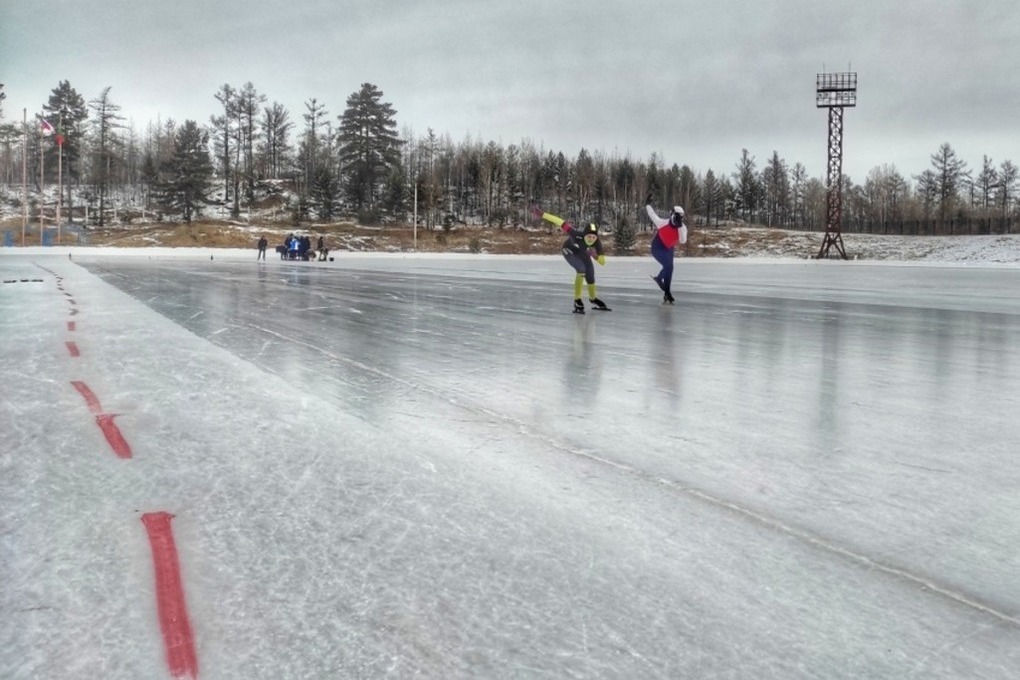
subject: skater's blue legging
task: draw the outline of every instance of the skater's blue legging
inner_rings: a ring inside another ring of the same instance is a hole
[[[671,281],[673,273],[674,263],[674,250],[665,246],[656,233],[651,242],[651,253],[656,260],[662,267],[660,272],[656,278],[661,281],[665,292],[669,293],[671,289]]]

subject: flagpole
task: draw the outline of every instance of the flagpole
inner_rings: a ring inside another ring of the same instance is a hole
[[[23,108],[23,126],[22,175],[22,200],[23,208],[22,237],[21,244],[23,248],[26,244],[26,234],[28,218],[27,170],[27,141],[28,135],[27,112],[27,108]]]
[[[57,238],[56,245],[60,245],[61,241],[61,219],[62,197],[62,147],[63,143],[62,132],[62,112],[58,120],[57,136],[58,146],[58,199],[56,211],[57,231]]]
[[[44,245],[44,232],[45,228],[44,215],[45,193],[45,177],[44,173],[45,155],[44,151],[45,147],[43,142],[44,138],[44,133],[40,126],[39,146],[40,150],[40,189],[39,212],[40,238],[40,245]]]

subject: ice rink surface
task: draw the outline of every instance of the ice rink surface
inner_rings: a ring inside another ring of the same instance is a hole
[[[660,307],[651,258],[613,258],[596,273],[609,313],[570,314],[572,271],[556,257],[343,255],[328,264],[199,257],[0,255],[0,358],[4,366],[0,420],[0,678],[170,678],[157,613],[152,559],[140,515],[170,512],[201,679],[404,678],[923,678],[1014,679],[1020,664],[1020,269],[823,262],[677,261],[676,307]],[[87,383],[132,449],[130,460],[115,456],[75,383]]]

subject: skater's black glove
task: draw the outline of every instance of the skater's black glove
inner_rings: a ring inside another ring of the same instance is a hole
[[[646,198],[645,205],[647,206],[652,204],[653,194],[651,193],[650,192]]]

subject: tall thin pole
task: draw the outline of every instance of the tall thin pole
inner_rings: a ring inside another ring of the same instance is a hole
[[[61,241],[61,226],[62,190],[62,147],[63,143],[62,130],[62,112],[58,120],[57,134],[58,150],[58,199],[56,211],[57,233],[57,246]]]
[[[43,142],[43,129],[39,125],[39,140],[40,162],[40,189],[39,212],[40,238],[40,245],[43,245],[44,241],[45,224],[44,219],[45,185],[44,165],[45,161],[45,146]]]
[[[28,218],[27,176],[27,141],[28,135],[27,112],[27,108],[23,108],[23,138],[22,161],[22,202],[23,208],[22,237],[21,244],[23,248],[26,244],[26,234]]]
[[[417,219],[418,197],[417,181],[415,181],[414,192],[414,199],[413,222],[413,234],[414,250],[417,251]]]
[[[843,114],[844,108],[856,106],[857,90],[857,75],[854,71],[844,73],[821,73],[816,76],[816,108],[829,108],[829,129],[827,189],[827,208],[826,231],[817,259],[828,258],[830,246],[835,246],[840,258],[848,259],[844,248],[841,231],[842,199]]]
[[[844,248],[841,230],[842,202],[842,159],[843,147],[842,140],[843,118],[843,107],[834,107],[829,107],[829,138],[827,188],[827,230],[816,259],[828,258],[830,246],[835,246],[838,253],[843,260],[848,259]]]

